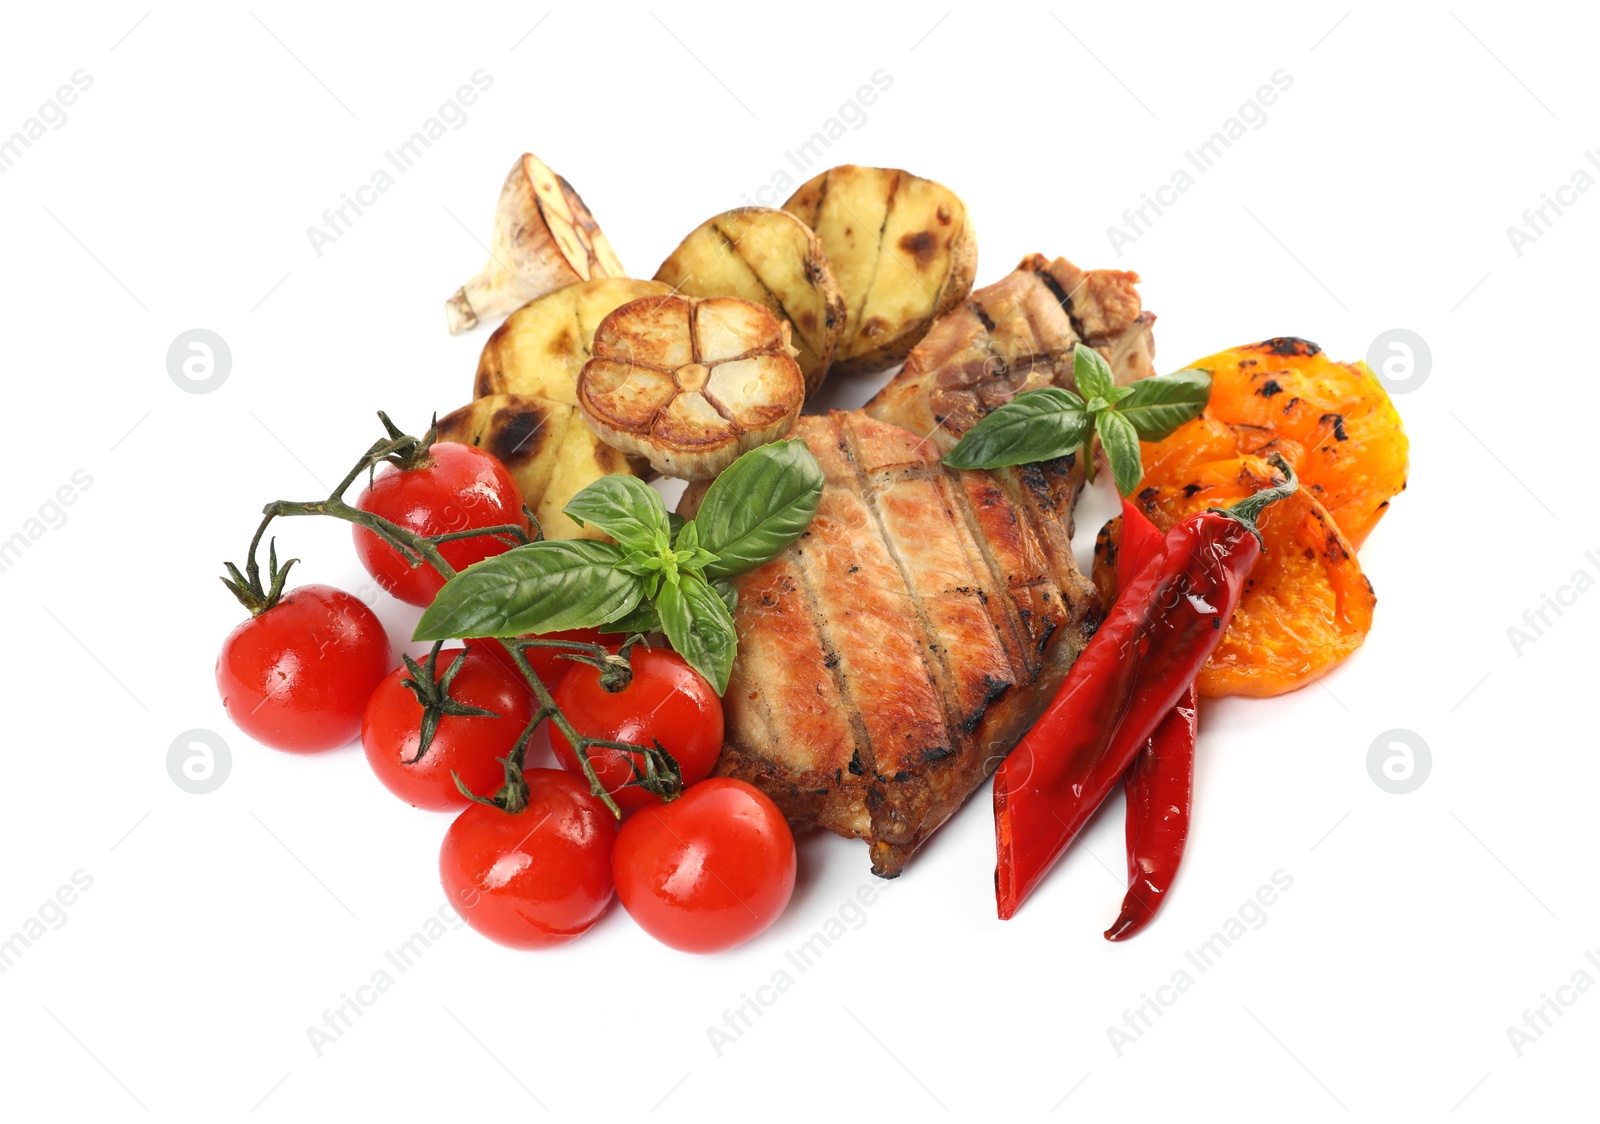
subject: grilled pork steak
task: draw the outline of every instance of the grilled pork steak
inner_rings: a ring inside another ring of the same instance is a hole
[[[1116,271],[1082,271],[1062,257],[1050,262],[1036,254],[1024,259],[1017,269],[994,284],[973,292],[966,302],[936,322],[894,378],[866,407],[866,413],[933,437],[944,453],[980,418],[1021,392],[1050,385],[1072,387],[1072,351],[1083,340],[1104,354],[1121,385],[1153,374],[1153,314],[1142,311],[1135,273]]]
[[[1120,378],[1150,373],[1149,315],[1141,312],[1132,274],[1085,274],[1064,262],[1034,258],[936,323],[890,385],[864,411],[800,417],[790,436],[805,439],[827,478],[817,515],[809,530],[775,560],[737,579],[739,652],[724,701],[727,734],[717,772],[751,781],[775,800],[796,830],[816,826],[869,841],[874,873],[892,877],[982,782],[1043,710],[1100,619],[1099,601],[1071,552],[1073,506],[1082,478],[1073,458],[993,472],[946,470],[939,460],[967,428],[1018,391],[1052,383],[1070,386],[1071,348],[1085,338],[1109,353]],[[705,486],[692,484],[679,509],[692,515]]]

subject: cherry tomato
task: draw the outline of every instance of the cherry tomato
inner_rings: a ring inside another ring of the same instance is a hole
[[[390,644],[381,622],[369,607],[353,595],[326,585],[314,584],[292,589],[273,607],[240,624],[226,637],[214,671],[222,703],[236,726],[262,743],[286,751],[306,753],[334,748],[348,743],[360,731],[363,711],[372,692],[392,666]]]
[[[356,503],[358,509],[383,517],[419,535],[428,536],[507,524],[528,529],[521,492],[505,467],[491,454],[474,446],[439,441],[430,447],[426,465],[402,471],[391,466],[378,474],[372,485],[363,491]],[[403,556],[364,527],[354,527],[355,546],[362,562],[379,586],[410,605],[428,606],[443,584],[443,578],[425,562],[413,568]],[[511,542],[483,534],[440,544],[440,553],[456,570],[511,549]]]
[[[604,913],[614,894],[610,859],[617,831],[615,818],[582,781],[561,770],[533,769],[524,772],[530,790],[527,807],[513,816],[491,805],[472,804],[455,819],[447,832],[440,853],[440,877],[450,902],[475,930],[497,942],[516,948],[541,948],[563,944],[584,933]]]
[[[590,665],[563,660],[571,665],[552,692],[554,701],[580,735],[649,746],[654,738],[676,759],[686,787],[709,776],[721,751],[724,728],[722,703],[710,684],[672,650],[637,646],[631,649],[632,680],[625,689],[611,694],[601,684],[599,670]],[[600,747],[590,751],[590,760],[600,781],[625,812],[662,803],[659,797],[637,786],[627,786],[634,778],[633,759],[643,768],[640,755]],[[549,736],[557,761],[566,769],[582,776],[582,769],[570,741],[552,724]]]
[[[752,785],[734,778],[714,778],[697,783],[674,801],[639,811],[623,824],[616,840],[613,865],[617,894],[629,915],[657,940],[681,951],[705,953],[731,949],[764,931],[783,911],[792,895],[796,874],[796,850],[791,830],[776,805]]]
[[[529,663],[546,687],[552,690],[567,670],[573,666],[573,661],[560,657],[559,649],[529,648],[526,653]],[[603,643],[615,650],[624,638],[619,635],[602,636],[598,629],[586,628],[539,634],[527,634],[527,639],[560,640],[594,644]],[[504,666],[520,677],[521,673],[514,658],[501,641],[490,638],[467,640],[467,647],[480,646]]]
[[[411,674],[404,666],[393,671],[380,683],[367,704],[362,729],[363,746],[374,773],[389,790],[415,807],[444,811],[469,804],[452,779],[453,771],[472,792],[488,797],[499,789],[505,776],[502,762],[532,718],[533,697],[527,685],[480,648],[440,651],[435,664],[435,680],[442,678],[457,658],[462,661],[449,687],[450,697],[460,703],[492,711],[499,717],[442,715],[426,754],[416,761],[423,710],[415,693],[401,682]]]

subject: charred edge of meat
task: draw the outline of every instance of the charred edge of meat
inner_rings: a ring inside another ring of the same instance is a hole
[[[985,697],[983,702],[960,723],[960,733],[969,737],[975,733],[982,721],[988,709],[1014,685],[1011,681],[1001,680],[985,674]],[[940,758],[929,757],[925,750],[924,760],[936,760]],[[939,756],[948,756],[955,751],[951,750]]]
[[[1057,627],[1055,621],[1047,619],[1044,623],[1041,635],[1036,647],[1037,653],[1042,657],[1056,628]]]
[[[826,797],[830,790],[803,787],[777,766],[739,751],[729,752],[726,746],[715,767],[715,775],[739,779],[756,787],[772,799],[796,832],[817,827],[817,819],[822,809],[817,797]]]
[[[1046,463],[1036,462],[1017,466],[1013,469],[1018,478],[1042,510],[1053,514],[1057,509],[1057,498],[1046,477]]]

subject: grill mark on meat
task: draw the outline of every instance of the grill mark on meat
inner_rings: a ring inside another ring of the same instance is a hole
[[[931,751],[939,757],[948,756],[957,741],[951,717],[949,669],[945,659],[945,647],[936,642],[938,635],[929,623],[928,610],[894,536],[886,528],[879,500],[879,491],[861,468],[858,458],[852,457],[857,471],[856,480],[865,507],[872,517],[874,530],[905,587],[919,631],[919,649],[935,653],[937,662],[924,654],[921,658],[932,682],[940,689],[947,744],[943,746],[927,747],[920,751],[924,756]],[[881,759],[875,763],[881,772],[886,763]]]
[[[1024,465],[995,473],[1008,487],[1014,502],[1032,516],[1030,522],[1040,541],[1050,568],[1060,585],[1063,598],[1069,606],[1074,605],[1072,585],[1087,582],[1078,569],[1071,542],[1074,531],[1073,513],[1081,481],[1074,456],[1070,455],[1053,461]]]
[[[912,612],[912,597],[871,517],[864,498],[855,491],[856,470],[836,416],[803,424],[803,432],[828,481],[805,550],[810,559],[805,577],[816,592],[818,613],[826,622],[839,662],[833,673],[842,677],[845,704],[862,723],[861,762],[873,778],[901,771],[900,762],[915,760],[922,750],[941,746],[949,740],[939,691],[926,660],[926,649]],[[894,809],[875,804],[869,786],[866,801],[875,836],[898,843],[911,836],[916,826],[899,821]],[[853,577],[847,569],[853,563],[861,568]]]
[[[797,564],[794,557],[784,556],[746,578],[735,618],[742,635],[741,653],[724,700],[728,718],[725,749],[717,769],[720,775],[785,777],[792,800],[785,804],[786,813],[805,826],[814,823],[845,834],[864,835],[867,825],[860,785],[842,784],[835,800],[802,797],[800,788],[823,780],[847,752],[855,753],[863,733],[853,725],[838,680],[825,677],[797,678],[786,673],[796,661],[822,654],[824,667],[831,667],[833,643]],[[751,730],[751,713],[759,717],[759,730]]]
[[[1054,276],[1050,273],[1042,256],[1037,255],[1026,262],[1029,268],[1050,291],[1071,319],[1070,303],[1071,295],[1064,290]],[[1073,326],[1080,338],[1085,338],[1075,321]]]
[[[1019,521],[1019,505],[1013,498],[1004,478],[1007,469],[991,473],[962,473],[961,482],[978,524],[978,536],[991,553],[998,571],[1006,576],[1001,586],[1014,602],[1020,624],[1019,637],[1036,656],[1048,634],[1047,630],[1042,633],[1038,622],[1050,619],[1053,605],[1043,596],[1056,590],[1054,575],[1036,536]]]
[[[1006,576],[981,525],[968,493],[968,472],[954,471],[951,478],[951,511],[960,518],[954,521],[970,559],[982,563],[983,571],[973,568],[981,583],[978,590],[979,597],[988,610],[1009,659],[1013,682],[1024,683],[1033,681],[1040,669],[1040,661],[1023,618],[1023,612],[1014,594],[1009,590]],[[1006,595],[990,598],[984,593],[985,588],[993,589]]]
[[[1012,685],[1007,654],[986,609],[973,592],[975,576],[956,531],[948,500],[949,481],[943,468],[924,454],[906,462],[899,442],[876,439],[883,428],[848,417],[840,427],[851,443],[858,484],[876,521],[876,527],[907,588],[930,658],[924,657],[941,692],[950,746],[923,748],[919,760],[925,764],[969,756],[972,735],[988,706]],[[921,829],[931,808],[937,807],[947,783],[929,776],[929,783],[888,793],[882,806],[897,813],[897,820]],[[902,757],[895,761],[897,783],[919,762]],[[879,759],[878,772],[888,772],[888,764]]]

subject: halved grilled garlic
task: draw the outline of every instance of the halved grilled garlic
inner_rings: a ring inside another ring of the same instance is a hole
[[[659,472],[684,479],[710,479],[730,465],[742,452],[785,436],[804,402],[805,384],[790,339],[790,326],[759,305],[737,298],[694,299],[675,295],[638,299],[616,309],[599,325],[577,385],[578,403],[594,433],[615,448],[645,457]]]
[[[451,335],[473,328],[482,321],[509,314],[522,305],[556,289],[582,281],[610,277],[626,277],[626,273],[589,209],[570,184],[531,154],[523,154],[508,175],[498,200],[490,258],[481,271],[447,301],[447,321]]]

